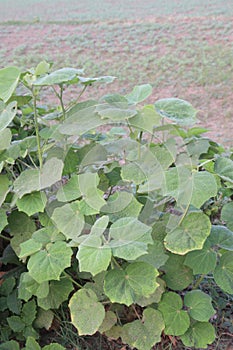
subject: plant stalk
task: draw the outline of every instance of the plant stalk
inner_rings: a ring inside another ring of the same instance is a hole
[[[37,107],[36,100],[36,96],[33,89],[32,88],[33,102],[34,116],[34,120],[36,135],[37,144],[38,152],[38,156],[40,169],[41,169],[43,164],[42,153],[40,142],[39,127],[38,120]]]

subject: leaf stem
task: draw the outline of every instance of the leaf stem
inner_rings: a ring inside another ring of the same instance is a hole
[[[122,268],[115,258],[114,259],[113,255],[111,259],[112,261],[115,265],[116,266],[120,269],[122,270]]]
[[[3,236],[5,235],[0,234],[0,238],[4,239],[8,241],[10,241],[10,238]]]
[[[200,275],[200,276],[194,285],[192,289],[193,289],[193,290],[198,288],[200,284],[205,277],[205,275],[204,274]]]
[[[37,143],[38,155],[39,162],[40,168],[41,169],[43,164],[42,155],[41,147],[40,142],[39,128],[38,121],[37,106],[36,101],[37,103],[36,96],[36,95],[33,88],[32,87],[33,102],[34,120],[36,136]]]
[[[80,288],[83,288],[83,286],[74,280],[69,274],[64,271],[63,270],[64,275],[72,281],[72,283],[73,283]]]

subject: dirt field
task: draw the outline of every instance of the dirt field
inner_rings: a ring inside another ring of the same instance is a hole
[[[231,1],[186,1],[147,1],[137,0],[114,2],[112,0],[99,2],[94,0],[84,1],[28,1],[0,0],[0,62],[1,67],[13,64],[27,69],[44,59],[54,62],[54,68],[65,66],[84,68],[88,75],[114,75],[118,79],[111,85],[90,88],[83,98],[100,96],[107,92],[128,93],[136,84],[149,83],[153,86],[153,95],[148,102],[152,103],[160,98],[177,97],[185,99],[192,103],[197,110],[201,125],[207,127],[211,132],[207,134],[224,145],[233,146],[233,108],[232,103],[233,91],[233,7]],[[77,91],[73,90],[69,93],[75,95]]]

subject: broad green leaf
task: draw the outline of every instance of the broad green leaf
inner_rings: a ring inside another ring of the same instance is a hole
[[[204,245],[203,249],[199,250],[195,250],[190,252],[187,254],[185,259],[184,264],[188,266],[192,269],[194,274],[207,274],[214,271],[217,261],[217,253],[212,249],[207,246],[207,247]]]
[[[7,128],[1,131],[0,132],[0,151],[7,149],[10,145],[12,136],[11,131],[9,128]]]
[[[9,188],[10,182],[7,175],[0,175],[0,206],[1,206],[5,199],[8,192],[9,192]]]
[[[156,109],[160,113],[162,117],[165,117],[181,125],[191,125],[195,123],[196,121],[196,114],[197,112],[192,106],[189,102],[176,98],[165,98],[167,99],[162,99],[158,100],[155,104]]]
[[[1,208],[0,209],[0,233],[8,224],[6,210],[5,210]]]
[[[216,282],[224,292],[231,294],[233,294],[233,252],[229,251],[222,254],[219,263],[214,272],[214,278]]]
[[[89,235],[91,236],[85,240],[79,247],[79,250],[77,254],[77,258],[79,261],[79,265],[80,271],[90,272],[93,276],[103,271],[106,271],[108,267],[111,260],[112,253],[110,247],[102,244],[102,239],[98,237],[94,236]]]
[[[33,279],[35,279],[39,284],[45,281],[54,280],[59,280],[61,274],[64,269],[70,266],[71,262],[72,250],[67,246],[65,242],[59,241],[53,243],[49,243],[44,249],[37,252],[29,258],[28,265],[27,265],[29,273]]]
[[[91,85],[96,82],[103,83],[109,83],[113,82],[116,77],[112,76],[108,76],[92,77],[83,77],[79,76],[78,79],[79,77],[79,82],[84,85]]]
[[[41,350],[41,348],[34,338],[32,337],[27,337],[25,347],[23,350]]]
[[[52,324],[54,317],[54,312],[53,314],[52,310],[45,310],[41,308],[38,308],[36,319],[34,323],[34,326],[37,328],[44,328],[47,330],[49,330]]]
[[[134,260],[138,258],[138,257],[147,253],[147,247],[149,243],[153,243],[151,236],[151,227],[148,226],[139,221],[137,218],[128,217],[117,220],[110,228],[109,235],[111,239],[109,246],[112,248],[112,252],[114,256],[127,260]]]
[[[159,125],[161,121],[161,117],[155,109],[156,108],[152,105],[146,105],[135,116],[129,119],[129,125],[138,129],[143,130],[152,134],[155,127]]]
[[[165,291],[166,284],[165,283],[162,279],[158,278],[157,279],[158,284],[159,282],[159,287],[151,294],[148,296],[142,296],[138,298],[137,297],[136,303],[142,307],[144,307],[155,303],[159,303],[163,294]]]
[[[19,198],[23,197],[24,195],[35,191],[39,191],[46,188],[51,186],[61,179],[63,166],[63,162],[57,158],[51,158],[44,164],[41,170],[37,169],[32,169],[23,171],[18,178],[14,181],[14,190],[16,194],[17,194]]]
[[[231,230],[233,230],[233,202],[229,202],[229,203],[224,204],[221,211],[221,220],[222,220],[226,223],[227,227]]]
[[[25,325],[22,321],[21,317],[19,316],[12,316],[7,318],[7,321],[11,329],[15,332],[22,332],[24,330],[25,326]]]
[[[10,233],[13,236],[17,235],[21,233],[23,234],[26,232],[28,232],[32,234],[35,230],[36,232],[36,227],[35,223],[29,216],[24,213],[16,211],[13,211],[9,216],[8,218]]]
[[[103,195],[104,193],[97,188],[99,183],[100,179],[97,173],[87,173],[79,175],[79,184],[80,190],[84,198],[86,203],[92,208],[97,210],[97,211],[101,210],[99,209],[106,204],[105,200],[103,199]]]
[[[5,67],[7,68],[0,69],[0,99],[1,99],[5,102],[7,102],[13,93],[15,89],[17,86],[21,72],[20,71],[17,67]]]
[[[135,262],[127,266],[125,270],[116,270],[116,269],[108,271],[105,277],[104,286],[104,290],[106,295],[108,296],[112,303],[117,302],[115,303],[125,304],[128,306],[134,303],[137,297],[142,296],[148,296],[154,292],[159,285],[156,281],[156,277],[158,276],[158,271],[150,265],[146,263],[142,262]]]
[[[73,288],[72,282],[69,279],[65,278],[60,279],[62,280],[56,281],[50,281],[49,284],[49,292],[46,297],[41,298],[39,297],[37,298],[38,306],[45,310],[54,309],[58,309],[61,304],[65,301],[68,300],[69,294],[72,292]]]
[[[60,85],[72,82],[78,75],[83,73],[83,70],[79,69],[71,68],[62,68],[39,78],[35,81],[34,80],[33,85],[38,86],[43,86]]]
[[[21,317],[22,323],[23,321],[26,326],[32,325],[32,324],[35,319],[37,311],[37,308],[35,300],[32,300],[24,304],[22,310],[21,315]]]
[[[51,64],[46,62],[44,59],[43,61],[39,62],[39,63],[36,68],[35,70],[35,74],[36,76],[40,76],[40,75],[48,73],[50,68]]]
[[[78,175],[72,175],[71,177],[65,185],[59,188],[59,189],[56,196],[58,200],[58,201],[65,202],[71,201],[76,199],[80,197],[81,195],[81,194],[79,186],[79,179]]]
[[[51,222],[47,222],[49,223],[45,227],[38,230],[33,233],[32,238],[37,242],[42,243],[43,246],[45,246],[50,243],[53,242],[51,243],[58,241],[64,241],[65,239],[64,235],[60,233],[58,229],[54,226],[53,226]]]
[[[16,106],[17,108],[16,102],[12,102],[5,106],[5,108],[0,105],[0,132],[2,132],[11,122],[14,118],[16,114]]]
[[[143,313],[143,320],[137,320],[133,322],[125,324],[123,327],[121,338],[124,343],[129,345],[134,348],[134,347],[139,350],[151,350],[152,346],[161,341],[161,334],[164,328],[164,322],[162,316],[160,312],[151,308],[146,308]]]
[[[194,290],[187,293],[186,294],[184,298],[184,304],[188,309],[188,311],[191,317],[195,320],[202,322],[208,322],[209,319],[215,314],[215,310],[213,309],[211,301],[212,301],[211,297],[208,295],[199,290]]]
[[[185,257],[180,255],[170,254],[168,259],[165,264],[163,268],[163,271],[165,271],[165,275],[163,277],[168,287],[173,290],[182,290],[186,288],[192,283],[193,279],[193,275],[192,271],[189,267],[184,265]]]
[[[39,251],[40,251],[43,246],[40,242],[38,242],[32,238],[20,244],[20,251],[19,258],[21,259],[25,259],[25,258],[34,254]]]
[[[61,232],[65,235],[67,239],[72,239],[73,241],[77,240],[78,236],[80,236],[81,232],[84,227],[84,216],[79,211],[78,203],[75,202],[70,204],[69,203],[55,209],[51,217],[55,225],[58,229]]]
[[[147,176],[146,175],[143,171],[144,170],[140,168],[138,164],[134,163],[129,163],[121,167],[121,176],[123,180],[132,182],[137,185],[138,185],[147,180]]]
[[[35,281],[29,274],[28,272],[24,272],[26,273],[22,273],[20,277],[20,281],[18,289],[18,294],[19,298],[24,300],[27,301],[31,298],[32,294],[38,297],[43,298],[47,296],[49,292],[49,286],[47,281],[40,284]]]
[[[1,344],[0,345],[0,350],[20,350],[20,348],[18,342],[17,342],[13,340],[9,341],[7,341]]]
[[[202,249],[205,241],[209,235],[211,228],[211,224],[209,218],[205,214],[198,212],[191,212],[185,216],[181,224],[169,232],[165,238],[165,247],[169,250],[174,253],[183,255],[192,250]]]
[[[190,323],[190,319],[188,314],[187,311],[182,310],[183,306],[183,303],[181,297],[177,294],[173,292],[168,292],[163,295],[162,299],[159,303],[158,308],[158,310],[162,313],[165,324],[165,331],[164,329],[165,334],[178,336],[184,334],[187,330],[189,327]]]
[[[85,334],[92,335],[97,331],[101,325],[105,317],[105,311],[104,307],[98,300],[96,294],[92,290],[86,289],[81,289],[76,292],[70,299],[69,305],[71,316],[72,323],[78,330],[79,335],[87,335]]]
[[[136,110],[127,106],[126,107],[124,102],[121,107],[121,103],[117,106],[116,106],[112,104],[99,104],[96,108],[96,110],[102,119],[109,119],[114,122],[121,122],[130,118],[131,118],[137,114]]]
[[[111,311],[107,311],[105,314],[105,317],[101,325],[98,330],[98,332],[103,333],[112,328],[117,322],[117,318],[115,313]]]
[[[158,241],[154,241],[154,243],[148,245],[148,250],[147,254],[143,255],[138,258],[138,260],[146,262],[158,269],[159,268],[163,265],[165,264],[168,259],[168,255],[166,253],[165,255],[165,250],[163,245],[162,243]]]
[[[115,222],[117,220],[121,218],[130,217],[138,217],[139,214],[143,206],[142,204],[138,202],[133,194],[125,191],[121,191],[123,192],[116,192],[108,198],[107,204],[106,204],[101,208],[101,212],[108,214],[109,217],[111,222]]]
[[[215,338],[215,330],[213,326],[210,323],[206,322],[195,322],[188,330],[185,334],[180,337],[184,345],[188,347],[194,347],[197,349],[207,348],[208,344],[212,344],[214,342]]]
[[[45,208],[47,200],[47,198],[44,192],[33,192],[29,194],[27,194],[17,200],[16,203],[17,206],[19,211],[25,212],[28,216],[30,216],[34,214],[39,212],[43,212]]]
[[[217,189],[218,191],[217,184],[215,178],[213,174],[206,172],[202,171],[200,172],[194,172],[192,175],[192,185],[191,192],[192,190],[191,204],[197,208],[200,208],[206,201],[212,197],[215,197],[217,194]]]
[[[207,240],[209,244],[213,247],[215,247],[222,248],[226,250],[233,251],[233,232],[228,229],[227,227],[219,225],[212,225],[211,231],[210,235]]]
[[[230,158],[218,157],[215,162],[214,169],[215,173],[219,175],[222,179],[227,181],[231,183],[233,183],[233,162]]]
[[[144,84],[142,85],[138,85],[133,88],[133,91],[125,96],[130,104],[136,104],[143,101],[144,100],[151,95],[152,91],[152,86],[149,84]]]

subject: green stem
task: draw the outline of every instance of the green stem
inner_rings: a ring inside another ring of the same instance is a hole
[[[39,129],[38,118],[36,100],[36,93],[35,95],[34,91],[32,87],[33,102],[34,116],[34,120],[36,135],[37,144],[38,152],[38,156],[40,169],[41,169],[43,164],[42,155],[41,147],[40,142]]]
[[[116,266],[120,269],[122,270],[122,268],[115,258],[114,259],[113,255],[111,259],[112,261],[115,265]]]
[[[64,271],[63,270],[64,275],[72,281],[72,283],[73,283],[80,288],[83,288],[83,286],[74,280],[69,274]]]
[[[10,238],[3,236],[5,235],[0,234],[0,238],[2,238],[8,241],[10,241]]]
[[[193,289],[193,290],[198,288],[200,284],[205,277],[205,276],[203,273],[198,279],[194,285],[192,289]]]
[[[87,88],[89,86],[87,85],[86,84],[79,94],[76,100],[75,101],[70,103],[67,109],[69,109],[75,105],[77,103],[78,103],[79,100]]]

